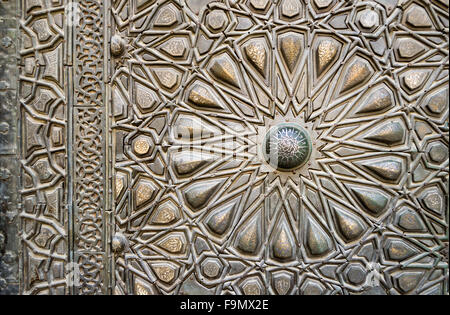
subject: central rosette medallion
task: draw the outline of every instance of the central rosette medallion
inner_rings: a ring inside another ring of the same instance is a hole
[[[263,154],[266,161],[268,163],[273,167],[281,171],[289,171],[299,168],[307,162],[311,154],[311,140],[306,130],[298,124],[294,123],[281,123],[271,128],[266,135],[263,142]]]

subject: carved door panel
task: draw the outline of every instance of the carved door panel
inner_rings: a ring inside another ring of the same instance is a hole
[[[116,294],[312,294],[376,292],[387,286],[401,293],[443,289],[443,283],[432,285],[424,266],[447,266],[439,249],[444,245],[448,174],[444,170],[447,164],[446,104],[448,73],[442,66],[448,60],[439,47],[417,34],[439,28],[430,12],[414,3],[398,8],[387,2],[359,2],[311,1],[309,5],[297,0],[270,1],[252,0],[218,2],[202,1],[117,1],[111,11],[115,21],[111,26],[111,97],[113,153],[114,265]],[[436,280],[446,272],[436,271]]]
[[[221,1],[199,0],[25,0],[0,3],[7,24],[1,26],[0,81],[0,139],[0,201],[1,219],[18,225],[0,223],[0,257],[12,272],[19,263],[18,280],[11,276],[5,283],[19,285],[21,294],[445,294],[448,290],[448,1],[225,0]],[[17,61],[17,75],[9,65]]]

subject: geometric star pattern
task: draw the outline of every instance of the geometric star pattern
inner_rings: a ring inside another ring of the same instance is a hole
[[[0,2],[0,218],[0,294],[302,294],[448,294],[449,67],[448,0],[72,0],[6,0]]]
[[[114,294],[441,294],[448,291],[448,1],[356,1],[290,0],[170,1],[118,0],[112,5],[110,81],[113,166],[114,250]],[[273,126],[285,122],[299,124],[309,133],[313,149],[308,162],[296,171],[281,171],[271,168],[260,156],[260,147],[266,133]]]

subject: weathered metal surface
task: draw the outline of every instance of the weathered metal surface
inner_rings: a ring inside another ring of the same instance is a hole
[[[396,294],[445,292],[448,266],[446,258],[448,215],[448,160],[446,151],[448,147],[448,17],[444,2],[352,1],[249,0],[243,1],[115,1],[111,9],[111,51],[111,96],[114,181],[115,230],[127,239],[129,249],[115,254],[114,294],[352,294],[375,292]],[[283,128],[285,122],[296,123],[305,128],[307,135],[300,140],[286,134],[276,136],[275,145],[279,160],[271,168],[260,155],[264,137],[272,126]],[[289,160],[289,156],[304,153],[299,144],[307,138],[311,140],[311,153],[303,167],[301,158]]]
[[[18,228],[17,230],[18,208],[19,166],[17,162],[17,123],[16,102],[17,84],[16,80],[18,71],[16,67],[17,41],[16,1],[1,1],[0,6],[0,295],[7,294],[18,294],[19,288]]]
[[[224,0],[131,0],[26,0],[0,2],[0,49],[0,293],[17,293],[20,273],[20,294],[443,294],[448,292],[448,1]]]
[[[70,261],[69,233],[71,210],[69,191],[70,179],[68,168],[71,162],[68,157],[72,149],[69,140],[68,120],[71,105],[70,96],[73,92],[71,84],[72,71],[68,57],[71,50],[68,21],[65,13],[66,1],[19,1],[19,35],[20,39],[19,50],[20,82],[18,97],[19,106],[18,110],[21,127],[20,156],[22,167],[21,179],[22,187],[22,206],[20,227],[21,231],[21,294],[69,294],[66,276]]]
[[[106,116],[105,101],[105,82],[103,66],[104,32],[104,12],[103,1],[96,1],[78,0],[74,24],[74,85],[75,93],[73,117],[74,173],[74,193],[73,197],[75,226],[75,256],[74,260],[80,270],[80,283],[76,288],[76,294],[99,294],[108,292],[104,280],[107,275],[106,238],[111,237],[104,231],[107,206],[106,197],[105,172],[108,165],[105,154],[107,143],[105,127]]]

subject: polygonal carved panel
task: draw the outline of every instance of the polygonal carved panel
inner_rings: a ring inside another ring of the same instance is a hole
[[[115,253],[115,294],[441,294],[448,290],[448,157],[448,7],[441,1],[311,1],[295,0],[181,1],[146,2],[121,0],[111,7],[110,73],[114,231],[126,239],[127,247]],[[40,145],[37,132],[31,151]]]
[[[448,86],[448,8],[440,1],[371,1],[367,2],[282,0],[194,1],[150,3],[140,8],[137,1],[118,1],[110,11],[116,19],[110,32],[125,44],[123,52],[111,59],[113,159],[115,230],[126,237],[130,249],[115,255],[116,277],[115,294],[344,294],[379,293],[416,294],[443,293],[447,290],[448,164]]]

